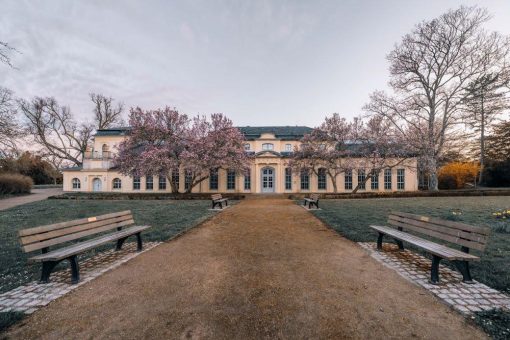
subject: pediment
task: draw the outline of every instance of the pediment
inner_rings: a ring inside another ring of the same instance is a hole
[[[281,157],[281,154],[275,151],[269,150],[265,150],[258,152],[254,155],[257,157],[270,157],[272,158]]]

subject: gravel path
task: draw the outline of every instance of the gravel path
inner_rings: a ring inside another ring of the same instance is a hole
[[[28,317],[25,322],[10,330],[9,336],[15,338],[88,338],[211,338],[215,339],[306,338],[382,338],[479,339],[486,336],[424,290],[404,280],[394,272],[371,259],[358,245],[339,236],[306,211],[288,200],[261,199],[243,201],[181,237],[157,247],[84,286]]]
[[[63,193],[62,189],[58,188],[51,188],[47,189],[32,189],[31,194],[2,199],[0,199],[0,211],[8,209],[17,206],[38,201],[43,200],[49,197],[49,196],[58,195]]]

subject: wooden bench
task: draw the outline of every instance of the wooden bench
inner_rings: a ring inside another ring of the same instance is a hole
[[[221,194],[214,194],[211,196],[212,202],[212,209],[216,208],[214,207],[218,205],[219,205],[222,210],[223,208],[223,204],[224,202],[227,207],[228,205],[228,200],[227,198],[223,198]]]
[[[315,205],[318,210],[319,206],[319,194],[311,194],[309,198],[304,198],[304,204],[302,204],[306,207],[308,203],[308,208],[311,209],[312,205]]]
[[[137,239],[137,247],[138,251],[142,251],[142,243],[141,232],[151,227],[149,226],[132,226],[134,222],[131,211],[124,211],[103,215],[43,226],[28,229],[20,230],[18,234],[22,249],[26,253],[41,250],[42,254],[31,257],[27,260],[30,262],[42,262],[42,267],[41,282],[45,283],[49,282],[49,278],[52,271],[58,263],[64,260],[69,260],[71,265],[72,281],[73,284],[79,282],[79,271],[77,255],[112,241],[116,241],[116,250],[120,250],[124,242],[129,236],[136,235]],[[50,251],[50,247],[91,236],[100,233],[112,230],[116,229],[114,232],[74,244],[66,246]],[[129,228],[122,229],[124,226]]]
[[[372,225],[370,227],[378,232],[377,247],[380,251],[382,248],[382,241],[384,236],[389,236],[394,239],[400,249],[404,249],[403,242],[407,242],[422,249],[426,252],[432,255],[432,262],[430,282],[433,284],[439,284],[439,263],[443,258],[453,262],[457,268],[463,275],[463,282],[468,283],[473,283],[469,268],[469,261],[479,261],[480,258],[469,253],[471,248],[481,251],[485,249],[490,233],[490,228],[484,227],[473,226],[462,223],[406,213],[398,212],[391,212],[388,218],[388,223],[397,229],[389,227]],[[411,234],[405,231],[410,231],[461,246],[461,250],[456,249]]]

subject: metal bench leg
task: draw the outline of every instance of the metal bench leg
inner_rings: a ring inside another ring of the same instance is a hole
[[[404,246],[402,241],[397,239],[394,239],[399,248],[399,250],[404,250]]]
[[[469,262],[467,261],[453,261],[456,267],[461,273],[463,276],[463,282],[466,283],[470,284],[474,284],[474,282],[472,279],[469,268]]]
[[[137,239],[137,251],[142,251],[143,247],[141,235],[141,233],[137,233],[136,235]]]
[[[383,233],[379,233],[379,235],[377,241],[377,248],[378,250],[382,250],[382,242],[384,235]]]
[[[431,274],[430,283],[433,284],[439,284],[439,264],[442,258],[435,255],[433,255],[432,262],[431,270]]]
[[[54,268],[58,263],[60,261],[47,261],[42,263],[42,266],[41,283],[48,283],[50,275]]]
[[[122,249],[122,246],[125,241],[128,238],[126,237],[122,238],[117,240],[116,248],[116,251],[118,251]]]
[[[78,283],[80,279],[79,274],[79,268],[78,264],[77,255],[74,255],[69,258],[69,260],[71,265],[72,283],[72,284],[76,284]]]

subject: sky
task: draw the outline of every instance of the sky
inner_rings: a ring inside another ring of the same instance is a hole
[[[79,120],[91,119],[92,108],[88,93],[102,93],[124,103],[127,109],[135,106],[152,109],[169,106],[189,115],[223,112],[238,125],[305,125],[313,127],[319,125],[326,115],[336,112],[348,118],[359,115],[371,92],[386,88],[389,77],[386,55],[418,22],[436,17],[449,9],[465,5],[485,6],[493,16],[486,28],[510,35],[510,0],[465,1],[451,0],[297,1],[274,0],[232,1],[209,0],[201,1],[96,1],[48,0],[44,1],[0,0],[0,41],[7,42],[21,53],[11,54],[15,69],[0,64],[0,85],[13,90],[18,97],[28,99],[37,96],[54,96],[60,104],[69,106]]]

